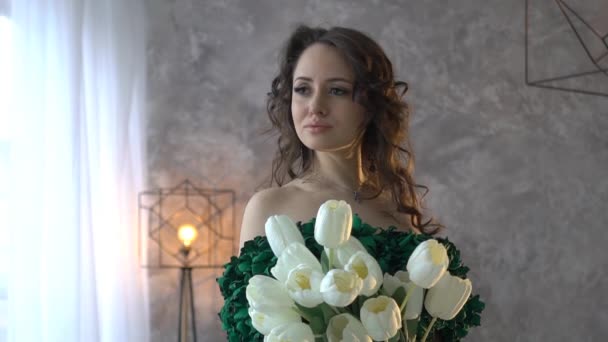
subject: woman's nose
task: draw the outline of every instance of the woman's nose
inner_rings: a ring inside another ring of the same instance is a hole
[[[309,112],[312,114],[316,114],[321,116],[325,116],[327,114],[327,110],[325,100],[322,94],[317,93],[312,97],[309,106]]]

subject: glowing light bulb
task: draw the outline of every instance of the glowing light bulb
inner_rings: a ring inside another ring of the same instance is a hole
[[[193,225],[189,224],[184,224],[179,227],[178,232],[178,237],[179,239],[183,244],[186,248],[190,247],[192,243],[196,238],[198,234],[196,229]]]

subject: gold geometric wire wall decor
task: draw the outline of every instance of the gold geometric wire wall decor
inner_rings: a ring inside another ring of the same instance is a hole
[[[525,74],[526,84],[530,86],[598,96],[608,97],[608,25],[604,25],[608,20],[608,1],[603,5],[591,2],[556,0],[554,2],[525,0]],[[541,77],[531,80],[530,72],[535,71],[542,71],[543,68],[552,70]],[[559,46],[553,49],[544,43],[552,38],[558,38]],[[536,36],[538,42],[533,41],[530,30],[533,25],[542,32]],[[530,54],[531,47],[536,47],[534,61],[536,62],[533,68]],[[537,7],[531,8],[533,2]],[[587,10],[584,14],[581,9]]]
[[[236,255],[235,236],[235,191],[228,189],[208,189],[196,187],[191,181],[185,180],[173,188],[161,188],[139,192],[140,246],[140,259],[142,267],[161,268],[179,268],[185,266],[192,268],[221,268],[226,261],[225,256]],[[189,247],[188,253],[183,252],[183,241],[180,241],[179,230],[183,225],[192,225],[198,233],[196,238]]]

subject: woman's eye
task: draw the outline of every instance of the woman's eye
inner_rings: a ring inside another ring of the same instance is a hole
[[[348,94],[348,90],[341,88],[330,88],[329,93],[329,94],[338,96],[342,96]],[[294,92],[301,95],[309,95],[310,91],[309,87],[305,86],[299,86],[294,88]]]
[[[296,87],[294,88],[294,92],[295,92],[299,94],[305,94],[307,91],[308,90],[307,87],[299,86],[301,87]]]
[[[330,93],[334,95],[338,95],[339,96],[347,94],[348,92],[347,90],[339,88],[331,88]]]

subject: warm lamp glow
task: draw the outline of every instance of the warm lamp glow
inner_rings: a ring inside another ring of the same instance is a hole
[[[185,247],[188,248],[196,238],[198,234],[196,229],[193,225],[189,224],[184,224],[179,227],[178,232],[178,237]]]

